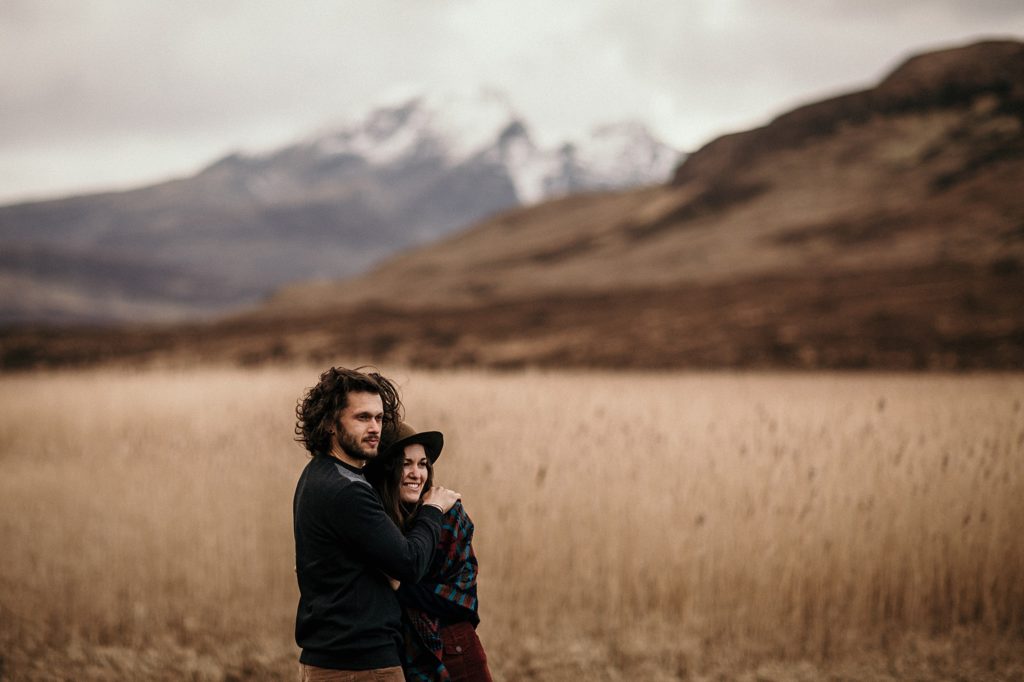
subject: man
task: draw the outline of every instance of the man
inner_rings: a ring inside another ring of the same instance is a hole
[[[459,499],[459,494],[437,486],[428,492],[414,526],[404,536],[386,513],[362,472],[363,464],[377,456],[382,436],[392,437],[402,409],[395,387],[381,375],[334,367],[321,375],[319,383],[308,391],[297,408],[296,436],[312,455],[297,484],[293,506],[297,573],[300,597],[296,620],[296,640],[301,649],[302,680],[329,682],[336,679],[402,682],[400,609],[388,578],[416,583],[428,569],[439,538],[441,516]]]

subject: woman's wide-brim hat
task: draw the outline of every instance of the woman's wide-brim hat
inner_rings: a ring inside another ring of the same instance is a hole
[[[414,444],[423,444],[428,460],[433,464],[438,458],[443,448],[444,442],[443,434],[438,431],[428,431],[420,432],[406,422],[398,424],[397,439],[382,453],[384,459],[399,456],[407,445]]]

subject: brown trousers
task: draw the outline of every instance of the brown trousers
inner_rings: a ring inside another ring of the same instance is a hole
[[[352,671],[322,668],[300,663],[300,682],[404,682],[404,675],[400,666],[370,670]]]

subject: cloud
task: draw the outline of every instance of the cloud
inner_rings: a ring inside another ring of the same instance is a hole
[[[642,118],[676,145],[692,148],[721,133],[757,124],[795,104],[843,90],[870,85],[910,53],[994,33],[1024,34],[1024,4],[1016,0],[911,0],[899,3],[843,0],[797,3],[786,0],[564,0],[555,3],[544,0],[305,0],[300,4],[275,0],[155,0],[139,3],[105,0],[0,0],[0,173],[8,197],[33,190],[45,172],[28,173],[25,169],[59,165],[68,181],[78,172],[91,182],[127,183],[190,170],[233,148],[264,148],[290,141],[335,120],[352,118],[394,91],[470,89],[484,85],[504,90],[548,142],[615,119]]]

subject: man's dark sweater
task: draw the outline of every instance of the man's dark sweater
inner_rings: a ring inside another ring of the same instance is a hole
[[[401,612],[387,576],[409,583],[418,582],[428,569],[439,538],[441,513],[436,507],[424,506],[417,515],[418,521],[405,536],[391,520],[361,472],[330,456],[313,456],[298,481],[293,506],[297,572],[300,594],[296,623],[296,642],[301,648],[300,662],[319,667],[352,670],[363,670],[401,665]]]

